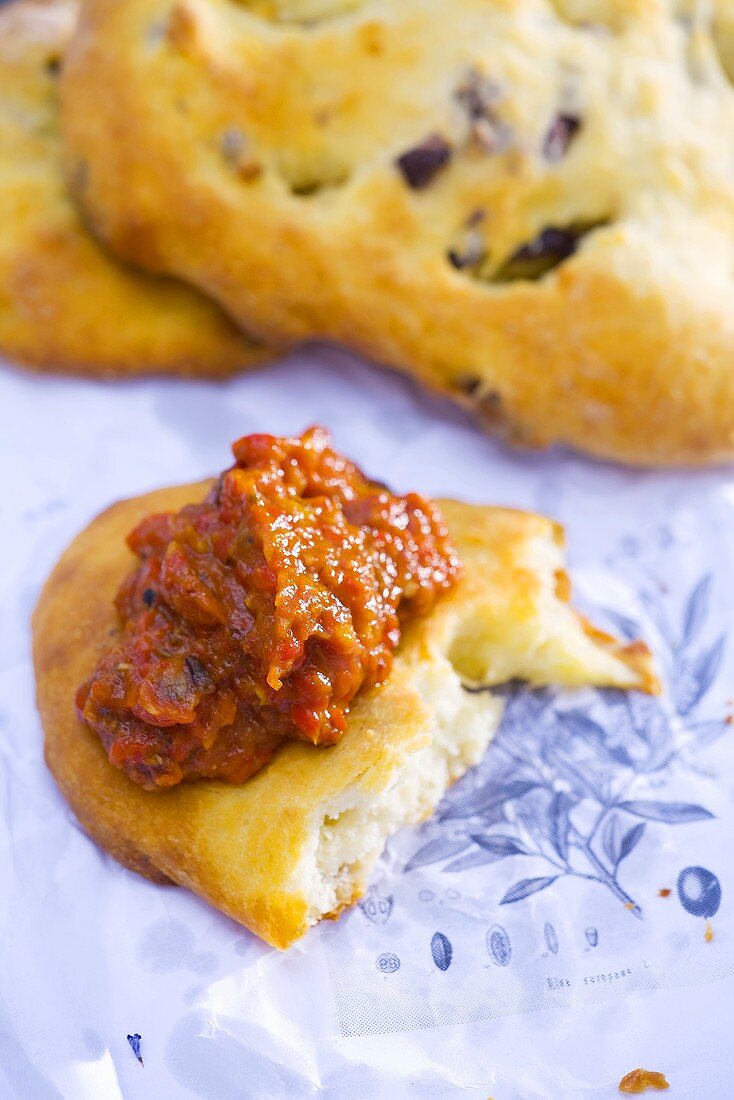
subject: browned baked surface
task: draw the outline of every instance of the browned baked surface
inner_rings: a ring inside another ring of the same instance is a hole
[[[242,335],[215,304],[175,280],[149,276],[115,260],[89,235],[70,197],[62,175],[57,97],[59,69],[78,14],[77,0],[18,0],[0,7],[0,333],[0,355],[38,369],[95,376],[126,376],[148,372],[219,377],[266,359],[266,349]]]
[[[521,441],[540,444],[559,440],[601,456],[653,464],[712,462],[734,455],[734,195],[731,19],[726,4],[696,5],[668,0],[463,0],[88,0],[62,84],[68,174],[97,234],[118,251],[154,271],[176,274],[204,290],[268,339],[333,338],[407,372],[473,406],[492,424]],[[543,270],[530,271],[532,250],[540,251]],[[97,102],[102,82],[110,94]]]

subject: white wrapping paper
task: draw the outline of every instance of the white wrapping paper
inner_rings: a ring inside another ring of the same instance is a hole
[[[734,607],[734,481],[730,471],[651,473],[621,469],[562,453],[513,454],[479,434],[463,417],[404,383],[330,350],[317,349],[225,385],[154,381],[116,386],[0,373],[0,419],[2,544],[0,646],[0,1097],[82,1100],[191,1097],[474,1098],[504,1100],[612,1098],[621,1075],[639,1065],[667,1073],[671,1098],[729,1098],[734,1088],[734,918],[734,745],[727,717],[733,704],[734,646],[727,640]],[[280,955],[183,890],[149,885],[97,850],[76,824],[43,765],[41,728],[34,707],[28,619],[43,580],[68,541],[98,511],[115,499],[214,473],[229,463],[229,442],[250,431],[296,432],[315,421],[332,428],[338,446],[395,488],[541,510],[565,523],[577,598],[603,626],[649,640],[668,685],[661,701],[609,693],[508,692],[507,721],[482,765],[452,791],[433,820],[392,839],[362,904]],[[141,1065],[127,1036],[140,1036]]]

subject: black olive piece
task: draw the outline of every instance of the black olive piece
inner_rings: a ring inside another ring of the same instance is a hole
[[[439,134],[432,134],[419,145],[407,151],[397,158],[395,163],[408,185],[415,190],[423,189],[431,182],[438,172],[448,164],[452,155],[452,148],[446,140]]]
[[[487,153],[498,153],[505,149],[511,140],[511,130],[497,115],[496,106],[502,95],[501,85],[483,76],[477,70],[471,69],[465,80],[456,90],[454,95],[465,111],[470,122],[470,136],[473,142]]]
[[[582,229],[578,230],[551,226],[545,228],[532,240],[519,248],[506,262],[495,275],[495,281],[505,282],[520,279],[537,279],[573,254],[577,250],[579,240],[583,233]]]
[[[543,153],[546,159],[551,162],[556,162],[562,159],[580,129],[582,124],[581,119],[577,116],[566,114],[558,114],[546,134],[543,145]]]
[[[147,588],[142,592],[142,597],[143,601],[148,608],[152,607],[155,601],[155,591],[151,588]]]
[[[494,108],[502,94],[500,86],[495,82],[483,76],[477,70],[471,70],[463,84],[459,86],[454,94],[457,101],[463,106],[471,120],[487,119],[494,120]]]

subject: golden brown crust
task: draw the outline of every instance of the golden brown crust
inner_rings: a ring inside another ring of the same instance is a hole
[[[734,204],[728,143],[720,135],[734,133],[734,98],[716,51],[729,64],[728,23],[678,19],[667,0],[466,0],[360,0],[277,0],[269,5],[230,0],[88,0],[62,87],[69,171],[95,231],[120,253],[155,271],[175,273],[210,293],[236,317],[270,339],[332,338],[406,371],[477,409],[491,426],[527,443],[565,442],[599,455],[650,464],[705,463],[734,456]],[[584,228],[577,252],[538,280],[502,281],[502,263],[547,226]],[[450,163],[423,188],[411,189],[395,166],[396,157],[438,132],[454,147]],[[467,134],[467,113],[456,93],[472,67],[501,91],[488,110],[499,118]],[[483,267],[457,270],[450,261],[476,211],[482,211]],[[555,118],[565,113],[580,123],[571,145],[557,157],[542,154]],[[103,78],[115,108],[94,102]]]
[[[392,788],[410,761],[436,737],[433,692],[443,708],[455,706],[457,731],[449,734],[456,749],[469,721],[482,725],[464,761],[407,820],[425,816],[450,781],[480,756],[491,734],[490,720],[500,705],[487,693],[463,692],[457,674],[496,683],[517,675],[542,683],[606,683],[624,687],[655,688],[649,653],[632,657],[612,640],[590,639],[566,604],[556,599],[554,574],[560,562],[557,528],[544,518],[515,512],[444,502],[444,510],[464,563],[463,581],[403,639],[388,684],[357,699],[343,741],[328,751],[302,743],[289,743],[263,771],[241,786],[202,781],[155,794],[142,789],[109,764],[99,739],[77,720],[72,697],[117,628],[111,599],[133,559],[123,538],[146,513],[176,509],[204,495],[205,485],[167,489],[112,506],[74,540],[49,578],[35,611],[33,629],[38,704],[45,732],[47,764],[88,834],[120,861],[155,881],[172,880],[196,892],[277,947],[287,947],[318,917],[341,910],[363,892],[370,865],[358,865],[339,893],[319,911],[303,869],[312,865],[320,827],[343,808],[344,799],[373,801]]]
[[[62,176],[57,100],[57,72],[77,18],[77,0],[16,0],[0,7],[0,201],[3,214],[0,230],[0,354],[37,369],[94,376],[127,376],[144,372],[223,377],[267,358],[266,348],[245,338],[214,304],[178,282],[137,272],[107,255],[86,231],[69,195]]]

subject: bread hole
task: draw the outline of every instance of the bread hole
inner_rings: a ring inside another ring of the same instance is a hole
[[[338,179],[327,181],[320,179],[312,179],[306,178],[296,181],[291,181],[290,186],[292,194],[301,197],[310,197],[326,190],[333,189],[343,185],[346,181],[346,175]]]
[[[451,266],[479,280],[501,283],[523,280],[537,280],[561,264],[578,250],[583,239],[594,230],[609,224],[609,219],[581,220],[565,226],[549,225],[540,230],[535,237],[519,246],[507,257],[498,261],[492,256],[490,244],[490,229],[484,210],[478,209],[471,213],[457,233],[445,255]]]
[[[220,132],[212,146],[229,171],[243,181],[250,183],[259,180],[268,166],[275,169],[293,195],[306,198],[337,189],[348,183],[350,172],[342,162],[328,160],[325,156],[302,157],[292,150],[284,150],[274,156],[263,159],[257,149],[244,132],[238,126],[229,126]]]
[[[564,227],[548,226],[542,230],[532,239],[519,247],[494,273],[492,277],[494,282],[508,282],[520,280],[537,280],[559,265],[576,252],[582,233],[577,226]]]
[[[548,226],[541,230],[534,238],[517,248],[488,278],[495,283],[507,283],[517,281],[533,281],[541,278],[559,266],[577,252],[584,238],[594,231],[608,224],[605,219],[591,222],[576,222],[566,226]],[[480,278],[486,278],[484,271],[480,271]]]
[[[488,633],[487,621],[478,616],[464,622],[452,641],[447,654],[447,658],[464,686],[469,690],[477,689],[487,677],[489,651],[494,648],[493,640]]]
[[[501,111],[505,91],[501,83],[487,76],[475,67],[470,67],[454,92],[454,99],[461,108],[468,127],[468,140],[471,147],[487,155],[502,153],[513,144],[513,132],[511,126],[502,118]]]
[[[239,5],[255,16],[274,23],[295,24],[305,27],[315,25],[323,21],[344,15],[361,7],[365,0],[237,0]]]
[[[341,163],[323,160],[305,161],[285,153],[280,156],[279,171],[294,196],[307,198],[338,189],[346,184],[350,177],[349,170]]]

